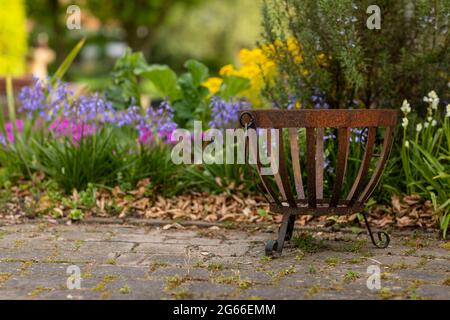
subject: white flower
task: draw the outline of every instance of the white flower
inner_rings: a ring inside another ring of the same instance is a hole
[[[431,108],[433,109],[437,109],[438,105],[440,100],[438,96],[434,90],[433,90],[428,93],[428,96],[424,97],[423,100],[423,101],[431,104]]]
[[[449,103],[446,107],[446,115],[444,116],[449,117],[450,117],[450,105]]]
[[[433,100],[431,104],[431,108],[435,110],[437,109],[439,103],[439,99],[434,99],[436,100]]]
[[[409,141],[405,141],[404,146],[407,148],[409,148]]]
[[[436,126],[437,125],[437,121],[436,120],[432,120],[431,124],[432,126]]]
[[[408,122],[408,118],[404,117],[402,120],[402,127],[406,128],[408,124],[409,120]]]
[[[434,100],[434,99],[438,99],[438,97],[435,91],[433,90],[428,93],[428,97]]]
[[[439,104],[439,98],[435,91],[434,90],[430,90],[432,91],[428,92],[428,96],[424,97],[423,96],[423,101],[427,102],[431,104],[431,109],[432,109],[436,110]]]
[[[402,112],[406,115],[411,112],[411,108],[410,105],[406,99],[403,102],[402,107],[400,108]]]
[[[416,125],[416,131],[419,132],[422,130],[423,126],[423,125],[424,124],[420,123]]]
[[[427,121],[430,122],[434,119],[431,117],[427,117]]]
[[[429,122],[425,122],[424,124],[424,128],[428,128],[429,126]]]

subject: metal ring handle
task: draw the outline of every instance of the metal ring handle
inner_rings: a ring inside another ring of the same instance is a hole
[[[256,120],[254,116],[251,112],[247,111],[245,111],[241,113],[239,120],[241,127],[245,127],[250,128],[255,127],[256,123]],[[249,117],[249,121],[246,123],[244,123],[244,116],[248,116]]]

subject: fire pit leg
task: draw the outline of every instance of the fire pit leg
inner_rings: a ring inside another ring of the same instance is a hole
[[[282,252],[285,241],[290,239],[290,236],[292,236],[293,228],[293,221],[295,221],[295,215],[293,219],[291,214],[285,213],[283,216],[282,223],[279,229],[278,238],[277,240],[269,240],[266,244],[265,253],[267,256],[271,256],[275,254],[276,256],[280,256]]]
[[[293,235],[294,227],[295,225],[296,215],[291,215],[289,219],[289,225],[288,223],[287,233],[285,239],[287,241],[291,240],[291,239]]]
[[[378,241],[376,241],[372,232],[367,218],[367,214],[366,213],[362,213],[367,228],[372,242],[375,247],[385,249],[383,248],[387,248],[390,242],[390,238],[388,233],[381,231],[377,232]]]

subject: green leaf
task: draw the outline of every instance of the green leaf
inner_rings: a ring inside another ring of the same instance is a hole
[[[192,80],[194,85],[197,87],[199,86],[208,78],[209,72],[208,68],[203,64],[195,60],[188,60],[184,65],[188,70],[192,76]]]
[[[141,93],[136,70],[146,69],[147,64],[143,55],[141,52],[137,52],[133,53],[131,49],[128,48],[123,56],[116,61],[114,68],[110,75],[111,83],[105,88],[105,95],[108,101],[112,102],[115,108],[119,110],[126,108],[132,103],[139,103],[141,100]]]
[[[442,210],[444,209],[448,206],[450,206],[450,200],[449,198],[446,202],[438,207],[437,210]]]
[[[81,39],[77,44],[71,51],[60,66],[59,66],[57,70],[51,79],[51,84],[54,85],[57,81],[62,79],[64,75],[70,67],[76,57],[84,45],[86,40],[85,38]]]
[[[443,239],[446,239],[447,235],[447,231],[450,220],[450,212],[441,217],[440,226],[441,229],[443,233]]]
[[[14,100],[14,96],[12,80],[11,76],[7,76],[6,81],[6,88],[7,98],[8,112],[9,118],[12,123],[14,131],[14,136],[18,135],[17,134],[16,121],[16,112]]]
[[[258,215],[262,217],[266,217],[270,215],[269,214],[266,210],[262,209],[257,209],[257,211]]]
[[[146,79],[152,82],[161,95],[168,98],[172,101],[179,99],[181,95],[181,91],[177,83],[177,77],[174,71],[165,65],[152,65],[147,67],[137,69],[136,73]]]
[[[241,92],[249,88],[250,86],[250,80],[246,78],[235,76],[230,76],[225,78],[222,84],[219,94],[221,98],[227,100],[235,96]]]

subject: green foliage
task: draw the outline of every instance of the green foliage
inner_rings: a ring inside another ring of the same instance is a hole
[[[191,186],[200,190],[213,193],[226,193],[230,194],[237,191],[244,193],[249,193],[255,190],[255,183],[258,182],[254,180],[249,167],[244,165],[232,164],[204,164],[200,166],[189,166],[184,174],[184,178],[189,182]]]
[[[230,98],[234,97],[241,92],[249,88],[250,86],[250,80],[246,78],[235,76],[226,76],[228,77],[224,77],[223,82],[221,86],[220,92],[218,94],[221,98],[228,101]]]
[[[383,0],[376,3],[381,9],[381,30],[371,30],[367,28],[366,22],[370,15],[365,11],[372,2],[368,0],[358,1],[347,0],[337,1],[291,0],[266,0],[263,8],[264,24],[264,41],[269,44],[277,44],[275,49],[267,50],[267,54],[275,61],[281,76],[275,83],[269,83],[266,93],[271,100],[281,105],[287,105],[288,95],[295,95],[305,108],[311,106],[311,97],[317,89],[325,93],[325,99],[333,108],[347,108],[355,103],[367,107],[394,107],[400,105],[402,97],[406,97],[415,104],[421,99],[421,94],[430,88],[434,88],[445,94],[444,99],[449,99],[447,87],[450,64],[448,22],[450,4],[447,0],[430,1],[422,0],[413,2]],[[293,39],[299,44],[301,52],[300,62],[289,49],[288,39]]]
[[[113,21],[119,24],[125,30],[126,40],[129,45],[135,50],[141,50],[145,53],[149,53],[154,45],[155,37],[161,27],[165,23],[168,16],[177,5],[190,6],[201,2],[201,0],[174,0],[170,1],[152,0],[145,0],[137,2],[117,0],[106,1],[100,0],[92,0],[86,2],[86,6],[94,15],[98,17],[104,22],[109,22]]]
[[[182,127],[194,127],[192,122],[194,119],[203,121],[205,123],[209,122],[209,104],[208,100],[209,90],[205,87],[198,83],[197,79],[195,79],[191,73],[187,72],[180,76],[177,82],[181,89],[182,93],[181,97],[171,103],[175,111],[175,121]],[[184,66],[188,68],[190,66],[189,61]]]
[[[83,47],[85,43],[85,39],[83,37],[83,39],[79,41],[60,65],[51,79],[51,83],[54,84],[59,80],[60,81],[70,67],[80,51]]]
[[[186,189],[186,183],[183,183],[182,176],[184,167],[175,165],[171,159],[171,150],[169,146],[161,144],[148,147],[142,147],[134,154],[128,156],[128,161],[132,164],[125,169],[123,175],[123,179],[133,187],[140,180],[146,178],[150,179],[150,185],[148,188],[148,195],[154,197],[158,194],[166,196],[172,196],[177,194]]]
[[[20,76],[25,73],[25,61],[27,50],[27,44],[26,21],[24,2],[23,0],[10,1],[1,1],[0,10],[0,19],[1,23],[0,32],[0,75],[7,76],[5,75]]]
[[[117,109],[125,109],[133,103],[140,105],[141,96],[143,93],[150,94],[152,98],[168,100],[175,111],[175,121],[182,127],[187,127],[195,119],[202,120],[209,123],[208,96],[210,91],[201,84],[207,79],[209,71],[207,67],[198,61],[190,60],[185,63],[185,68],[189,71],[178,77],[171,68],[165,65],[148,65],[143,57],[142,53],[132,53],[131,50],[127,50],[126,54],[118,60],[111,75],[113,82],[105,89],[105,96],[112,102]],[[145,86],[141,86],[139,82],[140,78],[144,81],[151,83],[152,90],[147,90]]]
[[[141,98],[141,91],[139,87],[138,79],[135,70],[147,65],[144,56],[139,52],[133,53],[129,48],[124,55],[116,61],[114,68],[110,75],[111,83],[105,88],[105,97],[113,104],[116,109],[125,109],[133,103],[139,103]]]
[[[136,70],[136,73],[146,79],[152,82],[156,88],[158,95],[164,98],[170,99],[172,101],[179,99],[181,95],[181,90],[177,82],[177,77],[176,73],[167,66],[163,65],[152,65],[150,66],[146,66],[143,68]]]
[[[311,235],[305,232],[304,232],[293,235],[292,240],[295,246],[301,250],[306,253],[311,253],[316,252],[323,248],[324,247],[323,243],[318,241]]]
[[[169,101],[175,112],[174,121],[181,127],[192,128],[194,120],[202,121],[206,127],[210,120],[209,104],[211,95],[207,87],[203,85],[210,75],[207,67],[199,61],[193,60],[186,61],[184,65],[186,72],[178,76],[168,65],[148,65],[141,53],[133,53],[128,49],[124,56],[118,59],[111,75],[112,83],[105,90],[105,95],[109,101],[113,102],[116,109],[123,109],[134,103],[140,106],[141,95],[145,94],[150,95],[152,99],[164,99]],[[226,100],[238,94],[248,88],[249,80],[241,77],[231,76],[225,78],[217,95]]]
[[[87,208],[91,208],[95,206],[96,202],[96,192],[97,190],[93,183],[88,183],[87,188],[79,193],[79,201],[81,205]]]
[[[70,211],[69,218],[73,221],[79,221],[84,219],[84,215],[82,211],[79,209],[73,209]]]
[[[112,130],[104,129],[98,129],[94,136],[86,136],[77,141],[73,141],[71,137],[65,137],[61,139],[55,140],[34,141],[36,152],[36,169],[43,171],[48,176],[58,183],[66,192],[70,192],[72,189],[83,190],[87,187],[88,183],[107,184],[113,184],[118,173],[126,168],[130,163],[125,162],[125,151],[117,148],[119,144],[114,135]]]

